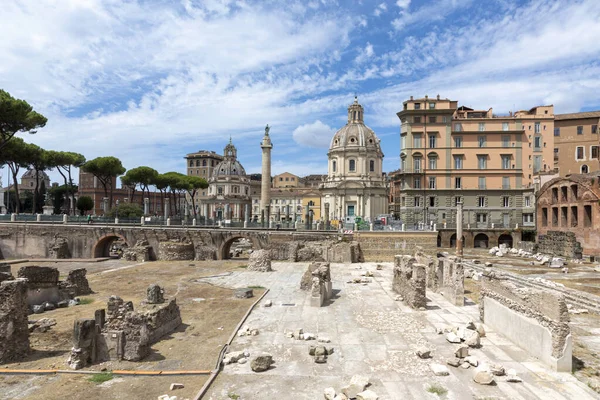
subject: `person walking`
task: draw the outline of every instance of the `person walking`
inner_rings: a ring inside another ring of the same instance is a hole
[[[92,224],[93,220],[92,222],[92,217],[90,213],[87,217],[87,222],[88,224]]]

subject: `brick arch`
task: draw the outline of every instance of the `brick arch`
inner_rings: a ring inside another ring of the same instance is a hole
[[[92,248],[92,258],[108,257],[109,255],[110,244],[116,240],[121,239],[125,242],[128,247],[129,245],[128,241],[123,235],[114,233],[110,233],[102,236],[97,240]]]
[[[236,240],[241,239],[247,239],[251,241],[254,249],[261,249],[259,241],[254,237],[250,235],[236,234],[228,238],[220,245],[217,256],[219,260],[229,259],[229,253],[231,246]]]

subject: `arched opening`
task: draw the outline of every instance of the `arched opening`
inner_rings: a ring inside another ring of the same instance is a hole
[[[584,164],[584,165],[581,166],[581,172],[582,174],[586,174],[590,171],[589,170],[588,166]]]
[[[512,248],[513,244],[513,239],[511,235],[509,234],[501,234],[498,238],[498,245],[504,244],[508,247]]]
[[[450,248],[455,248],[456,246],[457,237],[456,233],[453,233],[450,238]],[[463,234],[462,238],[463,248],[465,243],[465,238]]]
[[[489,246],[489,238],[486,234],[482,233],[478,233],[474,238],[474,248],[488,248]]]
[[[441,235],[438,234],[437,237],[437,247],[441,247],[442,239],[441,240]]]
[[[220,259],[248,260],[251,253],[256,250],[261,249],[252,239],[240,236],[231,238],[224,243],[221,250]]]
[[[109,234],[100,238],[93,247],[92,252],[92,257],[97,258],[109,257],[120,258],[122,255],[124,250],[129,246],[127,242],[123,236],[115,234]]]

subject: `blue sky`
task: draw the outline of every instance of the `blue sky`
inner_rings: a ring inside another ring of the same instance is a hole
[[[379,135],[385,155],[384,171],[399,168],[399,122],[395,114],[410,95],[448,97],[468,106],[502,112],[553,103],[558,114],[600,108],[600,7],[597,0],[579,1],[440,0],[348,1],[320,0],[279,1],[189,0],[3,0],[0,12],[0,88],[28,101],[50,121],[37,135],[23,137],[47,149],[77,151],[90,159],[111,154],[120,158],[127,169],[147,164],[160,172],[185,171],[184,155],[202,149],[221,152],[231,136],[247,173],[260,172],[260,141],[266,124],[270,124],[273,143],[273,174],[287,171],[300,175],[326,173],[329,139],[346,121],[346,109],[356,93],[365,110],[365,122]]]

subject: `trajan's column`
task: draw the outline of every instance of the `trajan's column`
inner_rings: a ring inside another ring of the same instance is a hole
[[[272,144],[269,135],[270,128],[267,124],[265,128],[265,134],[261,143],[262,155],[262,167],[261,190],[261,196],[260,209],[262,213],[264,211],[265,220],[269,222],[270,218],[268,211],[270,208],[270,199],[271,177],[271,154]]]

